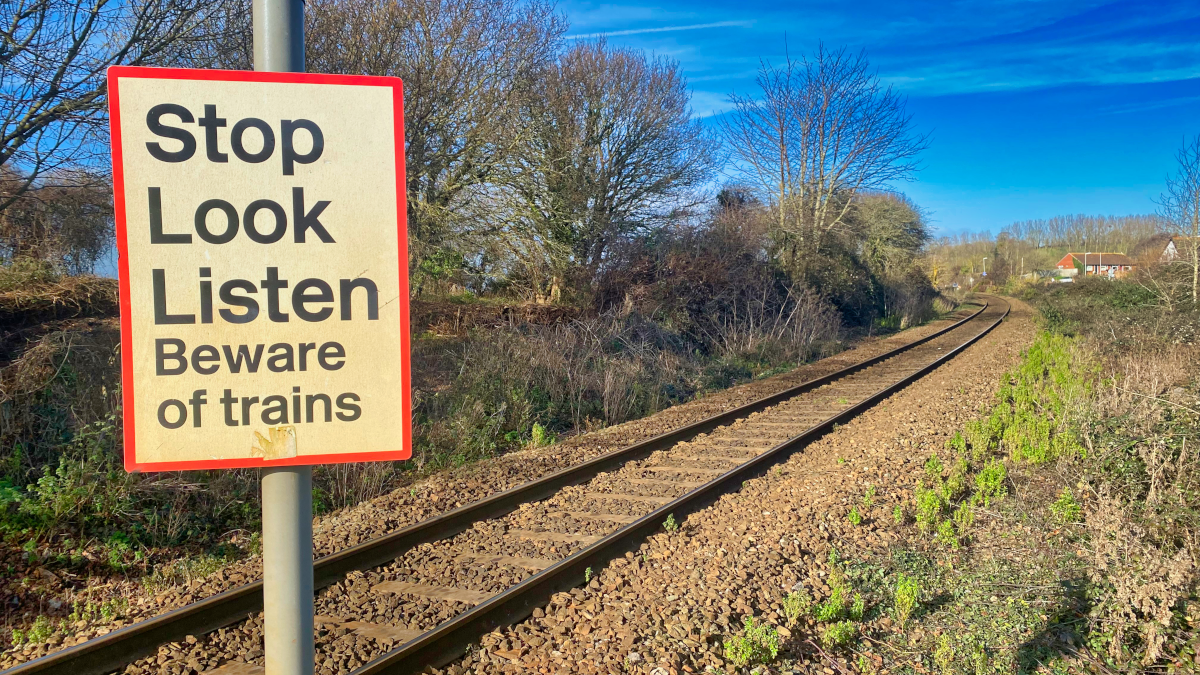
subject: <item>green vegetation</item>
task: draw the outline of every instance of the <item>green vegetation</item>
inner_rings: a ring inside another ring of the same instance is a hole
[[[808,593],[804,591],[791,591],[785,597],[782,604],[785,619],[789,628],[796,626],[800,619],[809,613],[812,606],[812,600]]]
[[[679,529],[679,525],[675,518],[673,514],[669,514],[667,518],[663,524],[664,529],[668,532],[674,532]]]
[[[548,432],[544,426],[536,422],[531,426],[531,438],[530,443],[534,448],[554,444],[557,440],[556,436],[552,433]]]
[[[1078,522],[1082,515],[1082,509],[1069,488],[1064,487],[1058,499],[1051,503],[1049,508],[1052,514],[1063,524],[1068,524]]]
[[[975,478],[976,488],[975,499],[986,507],[990,504],[992,500],[1001,498],[1007,495],[1007,486],[1005,482],[1007,478],[1007,469],[1003,461],[997,459],[991,461],[984,465]]]
[[[894,614],[899,627],[903,630],[919,603],[920,588],[916,580],[902,573],[898,574],[894,595]]]
[[[746,667],[752,665],[769,663],[775,659],[778,654],[781,644],[779,635],[775,628],[765,623],[760,623],[751,616],[747,616],[744,621],[743,630],[741,635],[728,638],[724,643],[724,657],[738,667]]]
[[[1195,489],[1195,467],[1200,465],[1200,352],[1195,351],[1197,316],[1182,295],[1167,303],[1149,277],[1134,280],[1090,280],[1025,289],[1025,298],[1042,310],[1045,325],[1015,366],[1003,375],[995,401],[946,444],[947,455],[928,461],[914,498],[923,539],[912,547],[892,550],[890,558],[863,562],[858,588],[867,597],[883,592],[877,579],[897,575],[892,614],[906,634],[880,638],[898,650],[918,654],[926,673],[1190,672],[1200,648],[1197,637],[1200,567],[1200,494]]]
[[[826,648],[835,648],[848,646],[856,636],[858,631],[857,627],[854,622],[848,620],[844,620],[829,624],[822,629],[821,636],[821,640]]]
[[[863,519],[861,515],[858,510],[858,506],[853,506],[847,515],[847,518],[850,523],[855,526],[861,525]]]
[[[916,521],[921,531],[928,532],[936,529],[940,520],[941,515],[945,508],[945,501],[943,495],[937,490],[922,488],[918,488],[916,492]]]

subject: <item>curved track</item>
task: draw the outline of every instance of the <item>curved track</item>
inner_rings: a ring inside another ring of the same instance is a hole
[[[853,417],[950,358],[994,328],[1008,314],[1008,303],[992,298],[982,309],[937,333],[874,358],[741,407],[564,470],[319,560],[315,566],[316,588],[329,588],[317,598],[317,673],[411,673],[454,660],[483,633],[527,616],[553,594],[580,584],[592,568],[633,549],[671,517],[677,519],[727,493],[841,422]],[[11,669],[0,675],[43,673],[98,674],[119,671],[235,675],[261,673],[261,587],[260,583],[235,589]]]

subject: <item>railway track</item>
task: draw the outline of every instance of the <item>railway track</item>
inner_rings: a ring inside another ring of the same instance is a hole
[[[606,562],[633,549],[669,519],[680,520],[773,465],[843,421],[848,420],[949,359],[994,328],[1008,313],[1007,302],[992,298],[984,307],[937,333],[881,355],[754,402],[558,472],[316,561],[315,574],[317,627],[317,672],[365,675],[413,673],[454,660],[483,633],[526,617],[555,593],[576,586]],[[234,589],[8,670],[0,675],[142,673],[249,675],[262,672],[261,583],[257,583]]]

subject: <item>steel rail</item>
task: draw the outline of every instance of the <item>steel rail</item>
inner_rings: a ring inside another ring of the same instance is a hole
[[[713,502],[723,494],[737,489],[743,481],[765,472],[773,465],[839,424],[860,414],[947,361],[980,339],[1003,321],[1011,309],[1011,304],[995,321],[961,344],[896,383],[879,390],[857,404],[818,423],[802,433],[771,448],[762,454],[676,499],[508,589],[353,671],[349,675],[410,675],[428,666],[439,667],[464,655],[465,650],[482,635],[504,625],[510,625],[529,616],[535,608],[544,605],[554,594],[579,585],[589,568],[598,568],[614,558],[621,556],[658,530],[667,516],[673,514],[680,518]]]
[[[321,558],[314,563],[314,591],[340,581],[349,572],[367,569],[384,564],[421,544],[437,541],[462,532],[477,522],[502,516],[517,509],[521,504],[545,499],[564,487],[584,482],[603,472],[647,456],[653,452],[690,439],[901,354],[966,324],[988,308],[986,300],[978,310],[938,331],[884,353],[757,400],[495,494],[396,531]],[[46,673],[68,673],[72,675],[106,675],[156,651],[159,645],[182,640],[189,635],[198,636],[245,619],[263,608],[262,580],[215,594],[215,595],[0,672],[0,675],[30,675]]]

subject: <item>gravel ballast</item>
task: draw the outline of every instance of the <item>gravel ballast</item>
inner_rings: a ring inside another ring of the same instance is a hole
[[[741,490],[688,517],[675,532],[660,532],[639,549],[599,571],[587,586],[554,596],[552,602],[518,625],[488,634],[469,656],[436,672],[452,675],[468,673],[644,673],[659,675],[712,671],[737,672],[724,658],[721,641],[736,633],[745,616],[753,615],[779,627],[786,643],[804,644],[817,638],[803,629],[787,630],[780,603],[789,590],[804,587],[818,600],[830,592],[828,554],[834,546],[843,558],[879,554],[898,542],[917,536],[913,524],[896,525],[891,514],[897,504],[911,509],[912,493],[926,459],[995,397],[1001,374],[1016,362],[1035,334],[1030,308],[1013,300],[1013,312],[1002,325],[954,359],[796,454],[765,476],[748,481]],[[834,673],[814,651],[787,666],[795,672]],[[864,516],[861,525],[851,525],[846,516],[856,504]],[[861,499],[871,485],[877,490],[871,508],[863,509]],[[888,629],[887,617],[864,629]]]

